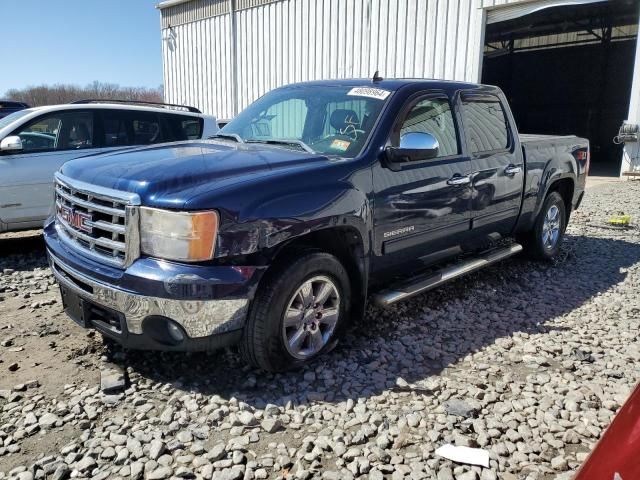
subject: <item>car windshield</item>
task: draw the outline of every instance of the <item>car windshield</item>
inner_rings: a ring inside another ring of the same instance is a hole
[[[262,143],[276,145],[286,148],[350,158],[357,156],[362,149],[385,103],[391,92],[382,89],[365,86],[361,87],[326,86],[295,86],[275,90],[263,96],[248,107],[222,129],[216,137],[227,140],[250,143]]]
[[[10,114],[5,117],[1,118],[0,119],[0,129],[1,129],[9,125],[13,122],[26,115],[32,112],[31,108],[28,110],[21,110]]]

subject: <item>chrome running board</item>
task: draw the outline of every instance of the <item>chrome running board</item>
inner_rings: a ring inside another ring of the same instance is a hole
[[[373,298],[376,305],[385,307],[435,288],[449,281],[487,266],[512,256],[522,251],[524,247],[516,242],[508,246],[495,249],[475,257],[463,260],[459,263],[445,267],[435,272],[431,272],[425,276],[416,277],[393,288],[379,292]]]

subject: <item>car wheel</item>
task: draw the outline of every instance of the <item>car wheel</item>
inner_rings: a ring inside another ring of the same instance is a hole
[[[348,274],[340,262],[332,255],[320,252],[306,252],[288,265],[282,265],[264,279],[252,303],[240,347],[244,359],[253,366],[270,371],[281,371],[299,367],[312,361],[335,346],[337,336],[346,323],[350,309],[351,295]]]
[[[544,202],[541,210],[536,220],[533,230],[528,234],[524,240],[525,246],[530,256],[536,259],[547,260],[551,260],[558,254],[564,235],[566,227],[566,209],[564,201],[561,195],[557,192],[553,191],[548,194]]]

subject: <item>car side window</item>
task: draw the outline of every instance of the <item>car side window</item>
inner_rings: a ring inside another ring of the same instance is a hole
[[[163,117],[169,131],[168,133],[169,138],[164,141],[196,140],[201,138],[204,124],[204,122],[202,118],[183,115],[171,114],[164,114]]]
[[[162,142],[164,139],[159,116],[155,113],[130,111],[106,110],[102,110],[102,120],[104,139],[103,145],[106,147],[113,147],[137,145],[145,145]]]
[[[163,141],[160,123],[158,115],[144,112],[132,112],[131,114],[132,120],[133,144],[138,145],[145,145],[157,143]]]
[[[125,113],[115,110],[102,110],[101,113],[104,139],[103,137],[103,147],[112,147],[132,145],[133,144],[131,126]]]
[[[22,153],[56,150],[70,150],[90,148],[94,147],[93,116],[92,112],[59,112],[43,116],[30,123],[25,127],[14,133],[21,138],[23,146]]]
[[[448,99],[443,97],[430,97],[418,101],[409,111],[401,123],[399,133],[394,142],[397,146],[401,145],[403,136],[409,133],[427,133],[433,136],[437,140],[439,147],[437,158],[459,154],[458,140],[452,110]]]
[[[497,97],[491,96],[473,97],[463,98],[462,107],[464,125],[471,154],[508,149],[510,144],[509,128],[506,116],[500,101]]]
[[[202,132],[201,124],[202,122],[198,119],[190,119],[186,120],[181,120],[181,128],[184,133],[189,140],[200,139]]]

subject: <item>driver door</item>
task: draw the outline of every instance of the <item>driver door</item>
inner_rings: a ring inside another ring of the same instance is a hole
[[[418,132],[430,134],[437,141],[438,149],[436,156],[427,160],[392,163],[388,158],[375,164],[373,171],[373,180],[375,195],[374,221],[375,249],[374,270],[379,274],[407,273],[407,268],[415,270],[431,262],[437,254],[458,247],[470,230],[471,198],[470,182],[471,162],[462,152],[457,123],[450,98],[444,94],[432,94],[424,92],[411,98],[401,112],[388,141],[389,146],[403,147],[403,136],[406,142],[413,135],[406,135]]]

